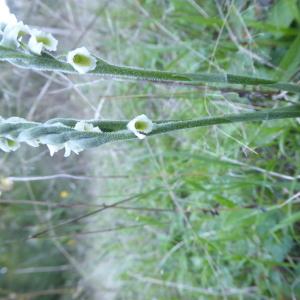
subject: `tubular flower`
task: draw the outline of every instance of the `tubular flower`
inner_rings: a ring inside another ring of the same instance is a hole
[[[85,47],[81,47],[69,52],[67,56],[67,62],[72,65],[73,68],[80,73],[83,74],[95,69],[96,67],[96,60]]]
[[[69,141],[64,144],[65,148],[65,152],[64,157],[66,157],[70,156],[70,155],[72,151],[76,154],[78,155],[78,154],[84,150],[84,148],[83,148],[75,141]]]
[[[13,23],[6,25],[6,26],[3,32],[3,36],[0,44],[5,47],[10,48],[15,48],[19,47],[23,36],[29,34],[29,27],[26,25],[21,21],[22,22]]]
[[[64,157],[66,157],[70,156],[71,152],[73,152],[78,155],[80,152],[84,150],[76,141],[71,141],[73,140],[69,141],[68,141],[62,144],[47,144],[50,154],[50,156],[53,156],[54,154],[62,149],[65,149],[65,152]]]
[[[29,46],[30,51],[38,55],[41,55],[42,50],[45,49],[49,51],[56,51],[58,42],[53,36],[53,35],[49,33],[45,33],[41,31],[36,29],[32,29],[30,32],[31,36],[28,43],[28,48]]]
[[[146,115],[142,114],[143,115],[140,115],[131,120],[127,125],[128,130],[129,130],[135,134],[139,139],[144,139],[148,133],[150,133],[153,129],[153,123]]]
[[[65,149],[65,153],[64,156],[66,157],[70,156],[70,155],[72,151],[76,154],[78,155],[80,152],[84,150],[84,149],[78,142],[70,140],[64,144]],[[78,122],[77,122],[74,128],[76,131],[87,132],[98,132],[98,133],[102,132],[99,127],[94,127],[93,124],[91,124],[85,121],[80,121]]]
[[[80,121],[78,122],[77,122],[74,128],[76,131],[87,132],[96,132],[100,133],[102,132],[99,127],[94,127],[93,124],[91,124],[85,121]],[[70,140],[72,141],[69,141],[64,144],[65,150],[64,158],[65,157],[71,156],[70,155],[72,151],[76,154],[78,155],[80,152],[84,150],[84,148],[82,148],[78,142],[74,141]]]
[[[78,142],[73,140],[70,140],[62,144],[52,144],[46,143],[48,148],[50,152],[50,156],[51,156],[55,155],[53,154],[64,148],[65,152],[64,157],[68,157],[73,152],[78,155],[80,152],[84,150],[84,149]],[[95,127],[91,124],[85,121],[81,121],[77,122],[74,128],[74,130],[78,131],[87,132],[96,132],[101,133],[101,132],[100,128],[95,126]]]

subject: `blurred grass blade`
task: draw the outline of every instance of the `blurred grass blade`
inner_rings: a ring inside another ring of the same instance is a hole
[[[287,79],[289,80],[299,69],[300,65],[300,34],[298,34],[298,35],[295,39],[286,53],[283,57],[280,63],[279,68],[280,68],[277,74],[276,79],[280,80]]]

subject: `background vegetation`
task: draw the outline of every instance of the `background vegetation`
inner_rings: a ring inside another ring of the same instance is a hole
[[[300,297],[299,231],[300,167],[300,119],[234,124],[189,130],[150,138],[146,140],[109,144],[65,159],[62,152],[51,158],[45,146],[35,149],[25,146],[17,152],[9,154],[0,153],[0,217],[0,299],[296,299]],[[216,1],[187,0],[45,1],[11,1],[7,3],[20,20],[51,32],[59,39],[61,53],[78,46],[85,46],[100,57],[113,63],[154,69],[184,72],[222,72],[299,82],[300,46],[300,5],[298,0]],[[299,101],[299,96],[278,92],[247,91],[242,87],[221,90],[204,87],[198,88],[108,80],[87,76],[68,76],[58,73],[37,72],[19,69],[5,63],[0,63],[0,110],[3,117],[18,116],[42,122],[55,117],[130,119],[143,112],[153,119],[185,119],[203,116],[253,111],[263,108],[273,108]]]

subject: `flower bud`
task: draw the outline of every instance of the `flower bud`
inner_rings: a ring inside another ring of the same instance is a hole
[[[0,190],[3,191],[7,192],[8,191],[12,190],[14,182],[9,178],[0,178]]]

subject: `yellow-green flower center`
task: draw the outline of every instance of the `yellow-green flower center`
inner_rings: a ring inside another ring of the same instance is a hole
[[[24,36],[28,33],[27,32],[20,30],[18,34],[18,39],[22,38]]]
[[[91,60],[87,56],[80,54],[76,54],[73,59],[74,63],[82,66],[90,66],[91,64]]]
[[[37,42],[40,43],[45,44],[43,45],[50,46],[51,44],[51,43],[49,39],[50,38],[44,37],[36,37]]]
[[[147,128],[148,127],[146,122],[141,121],[137,121],[135,124],[135,126],[136,130],[141,131],[145,131]]]
[[[7,140],[7,144],[9,147],[13,147],[16,146],[16,142],[12,140],[8,139]]]

